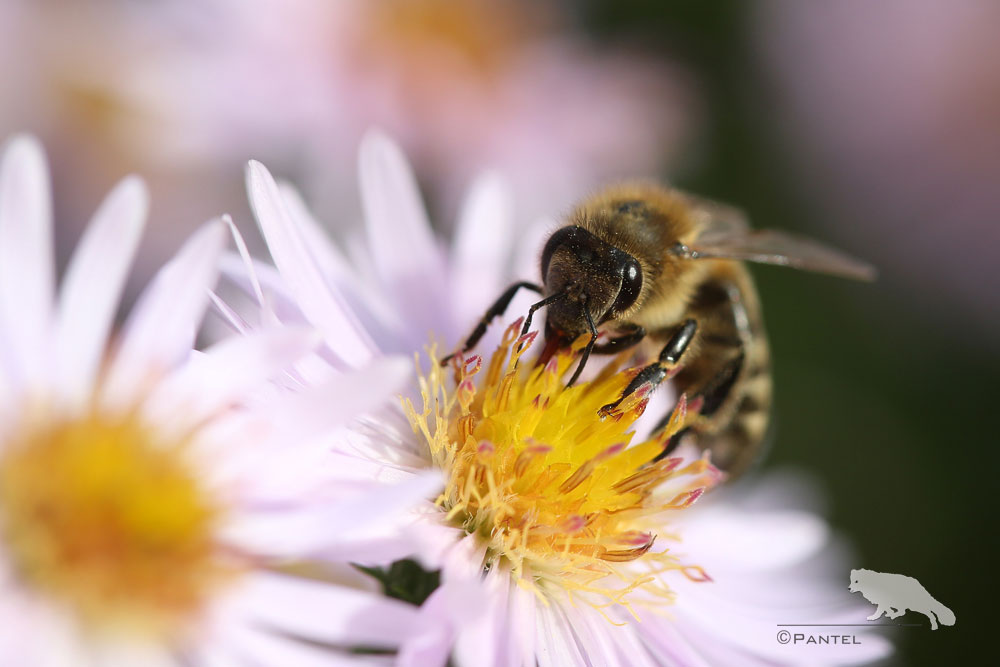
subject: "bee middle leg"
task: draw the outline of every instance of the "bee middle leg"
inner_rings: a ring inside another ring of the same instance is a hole
[[[599,411],[600,416],[608,416],[629,396],[648,383],[654,387],[662,383],[677,366],[690,344],[693,340],[697,331],[697,322],[693,319],[687,319],[675,332],[661,351],[657,361],[645,366],[632,380],[623,391],[621,396],[614,402],[604,406]]]

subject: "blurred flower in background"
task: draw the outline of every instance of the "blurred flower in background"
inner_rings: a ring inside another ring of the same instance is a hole
[[[91,3],[7,1],[2,9],[3,42],[1,131],[29,128],[51,145],[56,177],[86,163],[88,179],[67,194],[66,209],[86,210],[118,172],[139,171],[149,179],[154,202],[170,201],[162,214],[153,211],[152,242],[142,255],[156,261],[189,229],[190,221],[244,209],[232,174],[249,156],[262,159],[296,178],[315,207],[333,219],[354,222],[358,211],[347,208],[357,143],[364,129],[377,124],[397,135],[418,166],[432,199],[449,210],[472,172],[487,166],[501,170],[516,187],[519,221],[560,211],[589,187],[618,176],[656,174],[676,156],[683,136],[690,135],[695,99],[680,69],[620,50],[600,49],[579,34],[561,5],[499,0],[389,0],[384,2],[291,0],[146,3],[124,0]]]
[[[942,331],[965,338],[973,330],[1000,332],[1000,310],[996,306],[996,250],[1000,245],[1000,198],[996,184],[1000,166],[1000,42],[996,38],[1000,4],[986,0],[961,0],[945,3],[928,0],[897,0],[875,3],[853,1],[830,3],[776,0],[759,4],[756,15],[757,41],[772,83],[770,107],[804,190],[819,203],[814,217],[883,268],[882,276],[916,312],[934,312]]]
[[[122,665],[229,664],[305,664],[320,654],[330,661],[358,646],[390,651],[418,630],[416,608],[377,594],[375,583],[348,564],[355,560],[377,563],[407,551],[397,526],[404,510],[441,487],[435,474],[405,484],[332,484],[328,468],[314,465],[327,449],[310,445],[310,434],[323,434],[383,400],[405,377],[406,367],[385,363],[364,369],[364,391],[350,374],[306,391],[285,391],[269,381],[316,347],[313,332],[287,328],[234,337],[198,353],[191,349],[216,276],[227,232],[220,219],[204,225],[160,271],[132,310],[118,337],[109,334],[145,219],[148,198],[141,180],[128,177],[107,196],[78,244],[59,290],[55,289],[49,181],[42,149],[32,138],[14,138],[0,157],[0,627],[0,663],[7,665]],[[325,565],[311,569],[300,562],[321,553]]]

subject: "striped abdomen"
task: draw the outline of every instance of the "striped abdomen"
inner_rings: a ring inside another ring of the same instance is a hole
[[[694,427],[698,446],[711,452],[713,464],[735,477],[743,472],[756,458],[767,434],[772,397],[769,350],[759,301],[750,275],[743,265],[735,262],[720,262],[696,288],[684,317],[694,317],[698,323],[697,347],[683,361],[684,369],[674,378],[678,388],[692,398],[699,396],[705,400],[701,412],[706,421]]]

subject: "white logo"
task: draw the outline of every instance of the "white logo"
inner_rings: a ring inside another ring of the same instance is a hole
[[[856,569],[851,571],[850,593],[859,592],[868,600],[877,605],[876,611],[867,620],[876,620],[884,614],[890,619],[895,619],[910,610],[925,614],[930,620],[932,630],[938,629],[938,622],[950,626],[955,624],[956,618],[952,611],[933,598],[923,586],[914,578],[904,575],[877,572],[865,569]]]

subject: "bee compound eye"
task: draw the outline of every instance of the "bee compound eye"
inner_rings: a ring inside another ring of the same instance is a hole
[[[642,285],[642,272],[639,263],[634,258],[629,257],[623,266],[621,287],[612,308],[615,313],[620,313],[626,310],[635,303],[641,291]]]
[[[567,226],[558,230],[549,238],[544,247],[541,260],[541,271],[542,279],[545,280],[552,256],[558,248],[570,242],[576,237],[579,227],[575,226]]]

